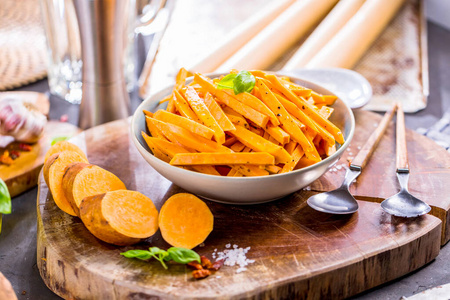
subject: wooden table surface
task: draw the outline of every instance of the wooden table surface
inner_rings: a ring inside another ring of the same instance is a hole
[[[59,299],[59,297],[52,293],[45,285],[39,275],[36,265],[36,203],[37,189],[35,188],[13,199],[13,213],[3,217],[3,231],[0,237],[0,270],[11,282],[19,299]],[[450,73],[450,32],[438,26],[428,23],[430,70],[430,89],[429,104],[426,109],[418,113],[406,116],[407,127],[414,129],[431,125],[442,116],[443,112],[450,108],[450,90],[447,84]],[[353,299],[398,299],[402,296],[410,296],[416,293],[432,287],[450,282],[450,247],[447,245],[442,248],[441,252],[434,262],[415,272],[397,280],[354,297]],[[50,118],[56,120],[63,114],[67,114],[70,122],[76,124],[78,111],[78,107],[52,96]],[[44,80],[20,89],[44,92],[48,92],[48,83]],[[132,103],[135,108],[139,102],[136,93],[132,93]]]

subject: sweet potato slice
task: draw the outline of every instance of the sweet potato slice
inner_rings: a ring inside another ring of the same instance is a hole
[[[142,239],[152,236],[158,230],[158,213],[151,199],[136,191],[118,190],[84,198],[80,206],[80,217],[87,229],[100,240],[117,245],[129,245],[137,243]]]
[[[62,187],[64,195],[72,207],[73,211],[79,216],[80,212],[79,208],[81,203],[84,198],[89,196],[106,193],[106,192],[118,190],[126,190],[124,183],[115,175],[108,171],[97,166],[84,163],[75,163],[68,166],[63,177],[62,183]]]
[[[72,151],[77,153],[81,156],[83,156],[87,161],[87,158],[84,152],[77,146],[76,145],[66,141],[60,141],[51,146],[50,148],[46,153],[44,160],[45,163],[49,157],[56,153],[59,153],[65,151]]]
[[[54,200],[56,204],[60,209],[69,214],[73,216],[77,215],[65,195],[62,187],[63,177],[66,171],[66,169],[71,163],[78,162],[88,163],[87,159],[76,152],[70,151],[64,151],[57,154],[49,159],[46,163],[45,169],[48,168],[48,185]]]
[[[200,244],[208,237],[213,228],[214,217],[207,205],[201,200],[192,194],[184,193],[180,193],[172,196],[165,202],[161,209],[159,217],[159,224],[162,236],[166,242],[173,246],[191,249]]]

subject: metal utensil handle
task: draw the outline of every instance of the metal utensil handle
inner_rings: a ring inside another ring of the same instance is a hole
[[[358,153],[351,163],[350,168],[354,170],[362,170],[366,165],[371,156],[387,128],[388,125],[392,119],[395,112],[397,108],[397,104],[395,103],[390,111],[386,112],[384,116],[379,124],[377,128],[371,135],[364,145]]]
[[[396,136],[396,167],[398,173],[409,173],[409,167],[407,154],[406,133],[405,128],[404,113],[401,105],[399,102],[398,107],[397,113]]]

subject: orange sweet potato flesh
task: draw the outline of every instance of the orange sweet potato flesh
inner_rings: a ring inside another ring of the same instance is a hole
[[[84,163],[75,163],[70,165],[69,165],[63,177],[62,186],[63,191],[66,198],[72,207],[73,211],[79,216],[80,213],[79,208],[81,203],[84,198],[89,196],[106,193],[106,192],[118,190],[126,190],[124,183],[115,175],[108,171],[97,166]]]
[[[56,153],[59,153],[65,151],[72,151],[77,153],[82,156],[87,160],[87,158],[84,152],[77,146],[69,142],[65,141],[60,141],[51,146],[50,148],[46,153],[44,161],[45,163],[49,157]]]
[[[158,229],[158,213],[151,199],[136,191],[118,190],[84,198],[80,206],[80,217],[86,227],[94,236],[103,241],[112,244],[121,246],[134,244],[145,238],[152,236]]]
[[[159,217],[159,225],[162,236],[166,242],[173,246],[191,249],[205,241],[213,228],[214,218],[208,206],[201,200],[192,194],[184,193],[180,193],[172,196],[165,202],[161,209]]]
[[[70,151],[63,151],[51,157],[44,165],[44,169],[48,169],[48,175],[44,175],[44,177],[47,177],[48,186],[51,192],[53,199],[58,207],[65,212],[73,216],[76,216],[76,214],[67,198],[66,198],[62,187],[63,177],[65,173],[67,168],[71,163],[78,162],[88,163],[87,159],[76,152]]]

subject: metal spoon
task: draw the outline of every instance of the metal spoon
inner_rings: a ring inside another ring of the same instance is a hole
[[[381,207],[390,214],[400,217],[416,217],[427,213],[431,210],[430,206],[421,200],[411,195],[408,190],[409,168],[407,153],[406,137],[405,130],[404,115],[401,104],[399,104],[397,114],[396,139],[397,139],[396,146],[396,159],[397,177],[401,188],[400,192],[386,199],[381,203]]]
[[[320,68],[316,69],[300,69],[290,70],[289,72],[301,78],[320,85],[334,93],[345,102],[353,109],[361,108],[368,103],[372,96],[372,89],[370,83],[363,76],[356,72],[351,70],[339,68]]]
[[[398,105],[394,105],[391,110],[385,114],[378,127],[371,135],[362,148],[353,160],[345,176],[344,181],[340,187],[336,190],[311,196],[307,201],[308,205],[314,209],[322,212],[336,214],[350,214],[356,212],[358,209],[358,204],[354,197],[350,194],[349,189],[350,184],[359,176],[362,170],[366,165],[376,147],[387,128],[388,124],[392,119]]]

